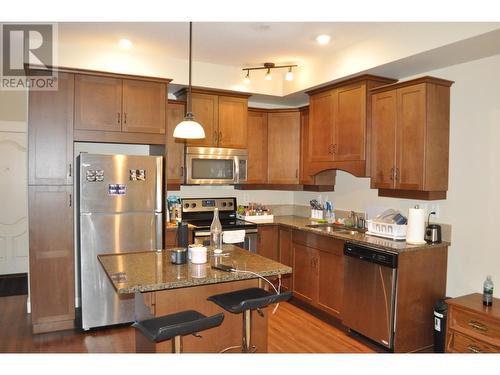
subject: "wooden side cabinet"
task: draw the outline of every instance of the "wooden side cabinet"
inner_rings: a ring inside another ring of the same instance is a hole
[[[58,90],[52,91],[29,91],[29,127],[28,131],[29,185],[73,185],[74,168],[73,163],[73,116],[74,74],[59,73],[58,80]]]
[[[371,187],[379,189],[379,195],[420,199],[445,199],[448,186],[449,141],[450,86],[453,82],[431,77],[423,77],[414,80],[373,89],[372,94]]]
[[[451,299],[445,301],[448,305],[448,315],[445,352],[456,353],[500,353],[500,299],[494,297],[492,306],[487,307],[482,304],[482,295],[477,293]]]
[[[264,225],[262,226],[258,226],[257,245],[257,254],[279,262],[278,236],[278,227],[275,225]]]
[[[38,333],[69,329],[74,328],[75,310],[74,254],[73,233],[73,186],[29,186],[29,224],[30,246],[30,299],[32,316],[33,332]]]

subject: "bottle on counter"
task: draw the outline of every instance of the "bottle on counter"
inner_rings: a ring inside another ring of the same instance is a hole
[[[222,226],[219,219],[219,215],[218,208],[214,208],[214,213],[213,220],[210,227],[210,231],[211,235],[210,240],[210,246],[211,246],[213,250],[222,249]]]
[[[488,306],[492,306],[493,294],[494,285],[491,276],[487,276],[485,282],[484,280],[483,289],[483,305]]]

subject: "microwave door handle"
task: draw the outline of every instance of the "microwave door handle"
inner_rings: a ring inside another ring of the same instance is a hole
[[[235,183],[239,183],[239,159],[240,158],[236,157],[233,159],[234,175],[234,179]]]

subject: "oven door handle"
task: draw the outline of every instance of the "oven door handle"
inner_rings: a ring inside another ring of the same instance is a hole
[[[197,237],[210,237],[211,234],[210,231],[200,231],[198,232],[194,232],[194,236]]]

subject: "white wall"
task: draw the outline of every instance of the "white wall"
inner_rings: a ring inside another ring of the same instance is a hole
[[[497,233],[499,220],[500,202],[499,187],[500,183],[500,75],[500,55],[425,73],[456,82],[451,89],[450,165],[448,199],[431,203],[440,205],[440,218],[436,221],[452,224],[452,244],[449,249],[447,294],[453,296],[482,291],[482,283],[487,275],[493,275],[493,280],[500,284],[500,246]],[[362,210],[370,205],[388,206],[405,210],[417,203],[423,203],[416,201],[377,197],[377,190],[370,189],[369,179],[355,177],[343,172],[338,172],[335,192],[329,194],[337,208]],[[294,204],[306,205],[311,198],[317,197],[318,193],[294,192]]]

